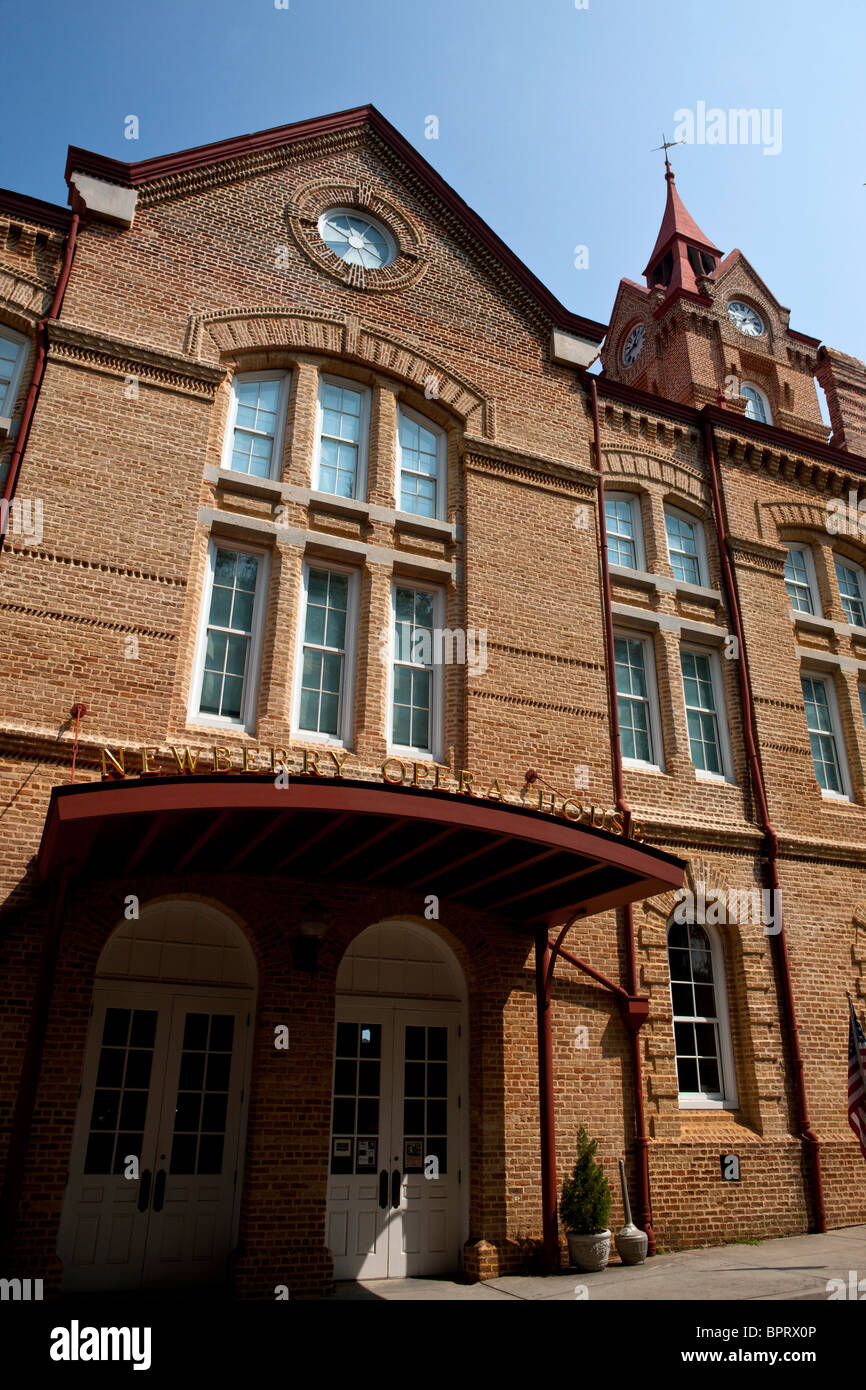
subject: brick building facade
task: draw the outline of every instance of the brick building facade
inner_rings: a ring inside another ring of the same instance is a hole
[[[583,1124],[611,1172],[625,1156],[639,1220],[666,1249],[866,1221],[866,1172],[846,1115],[846,991],[866,1001],[866,549],[852,502],[866,465],[863,364],[789,328],[788,314],[739,251],[723,258],[685,210],[668,168],[666,212],[643,286],[623,279],[608,327],[569,313],[376,111],[362,109],[133,165],[70,149],[70,210],[0,192],[0,456],[5,534],[0,560],[2,833],[4,1272],[43,1277],[51,1291],[228,1280],[242,1298],[325,1289],[333,1278],[455,1271],[481,1278],[559,1256],[552,1204]],[[826,390],[834,435],[822,426],[814,374]],[[723,1154],[739,1156],[740,1182],[722,1181]]]

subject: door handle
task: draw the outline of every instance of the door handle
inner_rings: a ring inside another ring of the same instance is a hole
[[[395,1168],[392,1173],[391,1180],[391,1204],[392,1208],[397,1208],[400,1204],[400,1196],[401,1176],[399,1168]]]
[[[388,1205],[388,1175],[387,1170],[383,1168],[380,1173],[379,1182],[379,1205],[382,1210],[387,1209]]]
[[[139,1212],[143,1212],[147,1209],[149,1201],[152,1174],[150,1169],[145,1169],[141,1174],[138,1197],[137,1207]]]
[[[163,1206],[166,1180],[166,1172],[162,1167],[157,1173],[154,1185],[154,1197],[152,1210],[155,1212],[160,1212]]]

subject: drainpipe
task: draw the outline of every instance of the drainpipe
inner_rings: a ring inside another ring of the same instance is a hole
[[[546,928],[540,926],[535,932],[535,956],[540,1118],[543,1255],[544,1266],[547,1273],[557,1273],[559,1264],[559,1245],[557,1211],[555,1127],[551,1014],[551,1004],[548,977],[551,967],[551,951]]]
[[[21,418],[16,443],[10,461],[3,493],[3,505],[0,509],[0,551],[4,542],[8,527],[9,504],[13,497],[44,372],[47,349],[47,323],[58,316],[71,270],[80,218],[79,213],[73,212],[63,260],[54,295],[47,315],[38,321],[35,331],[36,354],[32,376]]]
[[[745,749],[760,822],[766,841],[766,855],[772,891],[780,894],[778,867],[778,839],[770,818],[761,763],[757,745],[757,729],[737,585],[730,555],[730,544],[722,482],[711,420],[704,418],[705,451],[710,467],[710,481],[722,569],[731,621],[738,645],[739,659],[736,664],[744,723]],[[803,1063],[797,1023],[781,895],[775,899],[780,905],[777,939],[781,970],[783,1000],[790,1041],[800,1132],[806,1143],[809,1157],[818,1232],[827,1230],[823,1188],[820,1143],[809,1122]]]
[[[639,1223],[648,1235],[648,1255],[657,1253],[653,1228],[649,1178],[648,1143],[643,1092],[641,1048],[638,1033],[648,1014],[648,1002],[638,998],[633,906],[629,904],[624,908],[625,920],[626,975],[627,1002],[621,1002],[622,1016],[629,1033],[632,1075],[638,1191],[637,1210]],[[605,511],[605,492],[596,379],[593,375],[590,379],[590,396],[597,477],[599,539],[601,560],[603,606],[612,764],[616,806],[623,818],[623,835],[628,836],[632,817],[630,808],[625,801],[616,684],[614,639]]]

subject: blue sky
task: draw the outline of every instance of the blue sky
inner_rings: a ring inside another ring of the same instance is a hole
[[[135,160],[370,102],[399,129],[571,310],[606,321],[621,275],[639,279],[659,227],[664,202],[663,157],[650,149],[675,134],[676,112],[752,107],[768,111],[768,145],[781,130],[781,151],[765,155],[761,144],[695,142],[672,151],[678,189],[699,225],[724,252],[738,245],[791,314],[791,326],[866,358],[861,268],[866,201],[862,98],[866,8],[859,0],[721,0],[714,6],[694,0],[577,0],[489,0],[289,0],[285,10],[266,0],[153,0],[139,6],[116,0],[48,0],[29,6],[1,1],[2,63],[0,185],[65,205],[64,168],[67,144],[80,145],[123,160]],[[124,139],[124,120],[138,115],[139,139]],[[588,247],[589,268],[575,269],[575,246]],[[438,139],[424,138],[430,114],[439,118]]]

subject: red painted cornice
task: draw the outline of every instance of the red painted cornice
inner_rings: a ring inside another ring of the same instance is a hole
[[[713,301],[709,296],[700,292],[678,287],[669,294],[653,312],[653,318],[660,319],[678,300],[683,299],[707,307],[711,306]],[[648,294],[653,293],[649,289]]]
[[[788,328],[787,331],[788,336],[796,340],[817,348],[820,346],[822,340]]]
[[[722,428],[751,437],[758,443],[771,446],[778,450],[805,455],[842,470],[866,473],[866,457],[850,453],[798,434],[754,421],[740,414],[715,405],[707,405],[699,410],[643,391],[601,375],[595,377],[599,396],[634,407],[642,413],[654,413],[672,418],[696,429],[706,420]],[[576,370],[583,385],[589,390],[593,375],[583,369]]]
[[[332,133],[370,127],[465,225],[472,234],[494,255],[552,319],[556,325],[593,343],[602,342],[608,326],[568,311],[548,289],[374,106],[368,105],[147,160],[128,164],[76,147],[70,147],[65,172],[67,183],[75,170],[127,187],[137,188],[163,178]]]
[[[0,189],[0,211],[11,217],[68,232],[72,216],[72,210],[5,189]]]

